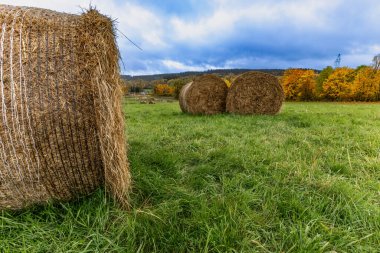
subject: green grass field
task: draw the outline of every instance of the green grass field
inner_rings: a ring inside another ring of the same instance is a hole
[[[0,216],[0,252],[271,252],[380,252],[380,104],[294,103],[286,103],[281,114],[277,116],[237,116],[229,115],[207,116],[190,116],[181,113],[177,103],[161,103],[153,105],[141,105],[129,100],[125,106],[129,147],[129,156],[134,183],[130,211],[119,210],[100,190],[92,196],[76,202],[37,207],[16,213],[2,212]]]

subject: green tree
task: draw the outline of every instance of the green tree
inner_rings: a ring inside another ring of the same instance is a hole
[[[319,98],[323,90],[323,84],[329,77],[333,72],[334,71],[333,67],[329,66],[328,66],[322,70],[318,76],[316,82],[316,93]]]

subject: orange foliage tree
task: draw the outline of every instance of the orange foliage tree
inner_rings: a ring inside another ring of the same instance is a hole
[[[374,89],[376,89],[377,86],[377,93],[375,95],[375,99],[373,100],[378,101],[380,101],[380,70],[378,69],[377,69],[374,77],[374,81],[375,85]]]
[[[323,84],[322,88],[321,97],[332,100],[347,100],[352,99],[352,87],[353,81],[355,77],[355,71],[350,68],[345,67],[341,68],[336,68],[334,71]]]
[[[371,67],[366,66],[361,68],[357,73],[354,80],[352,88],[352,95],[355,100],[364,101],[375,101],[379,99],[380,87],[380,71],[375,70]]]
[[[284,75],[281,80],[284,89],[285,95],[287,100],[306,101],[315,99],[316,79],[316,75],[313,70],[293,69],[289,69],[285,71]]]
[[[154,88],[154,94],[161,96],[172,96],[174,94],[175,88],[166,84],[156,84]]]
[[[223,80],[226,84],[229,89],[232,83],[231,82],[231,81],[225,78],[223,78]]]
[[[304,101],[319,99],[325,99],[337,101],[347,100],[368,101],[380,101],[380,68],[379,70],[372,67],[363,65],[355,69],[356,70],[346,67],[334,69],[331,67],[327,67],[317,76],[313,70],[295,69],[289,69],[285,71],[284,75],[280,80],[283,86],[286,97],[287,100]]]
[[[227,86],[230,87],[235,79],[237,78],[237,76],[231,73],[223,77],[223,79]]]

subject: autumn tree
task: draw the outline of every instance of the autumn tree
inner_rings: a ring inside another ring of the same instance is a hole
[[[366,66],[361,68],[358,70],[353,83],[352,90],[352,95],[354,99],[362,101],[373,101],[378,100],[379,96],[380,88],[380,71],[376,70],[371,67]]]
[[[175,88],[167,84],[156,84],[154,88],[154,94],[158,95],[159,96],[172,96],[174,94]]]
[[[284,90],[285,96],[287,100],[296,100],[297,96],[297,92],[298,80],[302,74],[303,71],[300,69],[289,69],[287,70],[286,70],[281,80]]]
[[[228,88],[230,88],[232,84],[232,83],[229,79],[223,78],[223,80],[226,84]]]
[[[355,77],[355,71],[350,68],[345,67],[341,68],[336,68],[334,71],[323,84],[321,96],[327,99],[334,100],[347,100],[352,98],[352,84]]]
[[[174,92],[173,94],[176,99],[180,98],[179,97],[180,92],[183,86],[192,81],[193,77],[181,77],[183,78],[178,78],[170,80],[167,84],[173,87],[174,87]]]
[[[168,83],[168,80],[166,79],[157,79],[150,81],[148,85],[145,86],[145,88],[153,88],[157,85],[159,84],[163,84]]]
[[[375,101],[380,101],[380,70],[376,70],[375,73],[374,79],[375,87],[377,87],[377,92],[375,96],[375,100],[374,98]]]
[[[316,78],[315,72],[313,70],[293,69],[289,69],[285,71],[285,72],[281,82],[283,86],[286,98],[286,99],[290,100],[303,101],[312,100],[315,98]]]
[[[233,82],[236,78],[237,76],[232,73],[228,73],[230,74],[226,75],[222,78],[229,88],[231,86]]]

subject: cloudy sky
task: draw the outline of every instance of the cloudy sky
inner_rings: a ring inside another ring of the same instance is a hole
[[[118,28],[144,50],[139,50],[120,35],[118,41],[125,67],[122,72],[133,75],[175,72],[221,68],[280,68],[299,67],[320,69],[327,65],[333,65],[338,52],[342,54],[342,61],[341,65],[355,67],[362,64],[370,64],[374,55],[380,53],[380,0],[208,0],[48,0],[5,0],[0,3],[40,7],[66,12],[77,13],[81,11],[80,7],[88,7],[90,3],[102,12],[118,20]]]

